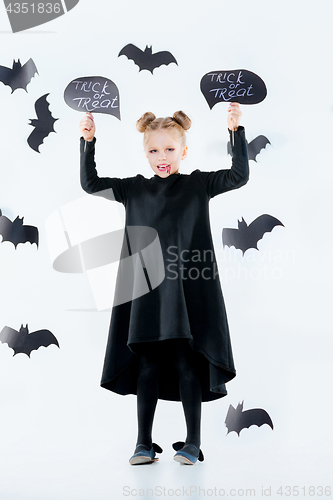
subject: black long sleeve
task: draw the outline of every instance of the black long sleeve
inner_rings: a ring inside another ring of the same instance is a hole
[[[204,171],[196,170],[191,174],[197,177],[204,188],[209,199],[217,195],[230,190],[238,188],[246,184],[249,178],[249,169],[247,147],[244,127],[240,126],[234,133],[234,145],[232,145],[232,165],[230,169],[223,169],[215,171]],[[99,177],[97,173],[95,159],[95,147],[96,137],[90,142],[86,142],[86,147],[83,137],[81,137],[80,152],[80,179],[82,188],[89,194],[101,192],[101,195],[121,203],[126,206],[130,192],[140,176],[140,174],[134,177],[121,178],[113,177]],[[231,145],[232,143],[232,132],[229,130]],[[112,188],[113,195],[110,197],[110,188]]]
[[[125,205],[126,207],[129,193],[137,180],[137,176],[125,178],[109,177],[99,177],[96,170],[95,155],[95,147],[96,137],[90,142],[87,141],[85,146],[85,140],[81,136],[80,143],[80,180],[82,188],[88,193],[91,194],[101,192],[101,195],[111,199],[110,191],[106,191],[111,189],[112,187],[113,195],[112,199]]]
[[[247,147],[244,127],[240,126],[234,133],[234,145],[232,146],[232,167],[229,169],[223,169],[209,172],[199,171],[198,177],[206,190],[208,197],[212,198],[217,195],[230,190],[238,188],[246,184],[249,178],[249,169]],[[229,130],[231,146],[232,144],[232,132]]]

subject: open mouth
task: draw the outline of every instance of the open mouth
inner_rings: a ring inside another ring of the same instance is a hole
[[[158,171],[167,171],[167,173],[170,173],[171,167],[172,166],[164,164],[163,165],[159,165],[156,167],[160,170]]]

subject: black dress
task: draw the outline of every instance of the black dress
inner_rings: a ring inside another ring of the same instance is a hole
[[[244,128],[240,126],[234,134],[234,145],[232,149],[232,168],[209,172],[196,170],[189,174],[176,173],[164,178],[155,175],[148,179],[139,174],[134,177],[122,178],[98,178],[94,156],[96,139],[87,143],[84,152],[84,141],[81,137],[81,186],[87,193],[95,193],[112,188],[114,199],[126,207],[125,233],[116,286],[116,295],[120,296],[128,275],[124,266],[127,257],[138,251],[141,255],[141,269],[148,281],[149,290],[135,295],[135,299],[124,301],[118,300],[113,307],[101,384],[105,388],[120,394],[136,394],[138,367],[137,343],[161,341],[168,339],[186,338],[193,350],[201,353],[202,401],[210,401],[227,395],[225,383],[235,377],[235,372],[226,312],[218,273],[209,220],[209,199],[217,195],[242,186],[248,181],[249,175],[247,148]],[[163,265],[163,275],[158,286],[150,286],[147,270],[152,265],[142,257],[144,245],[142,239],[144,228],[157,234]],[[160,359],[159,399],[180,401],[176,371],[171,366],[167,354]],[[128,231],[135,232],[136,227],[138,236],[129,242]]]

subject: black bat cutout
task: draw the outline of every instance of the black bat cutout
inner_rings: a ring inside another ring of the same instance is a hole
[[[19,243],[23,243],[30,242],[31,244],[36,243],[38,248],[39,236],[38,228],[34,226],[24,225],[23,222],[24,217],[20,218],[17,216],[13,223],[10,219],[3,215],[0,208],[0,235],[2,235],[2,242],[9,241],[13,243],[16,248]]]
[[[230,405],[226,416],[225,423],[228,430],[227,434],[235,430],[239,437],[241,429],[248,428],[253,425],[257,425],[259,427],[264,424],[268,424],[273,430],[273,424],[271,419],[268,413],[263,409],[259,408],[251,409],[243,411],[243,402],[238,404],[236,409],[231,405]]]
[[[36,331],[29,334],[28,325],[24,328],[22,323],[19,331],[7,326],[4,327],[0,333],[0,342],[9,344],[7,345],[14,350],[13,356],[19,353],[23,353],[30,356],[32,350],[37,350],[40,346],[47,347],[52,344],[59,346],[58,340],[56,338],[49,330],[45,329]]]
[[[258,250],[257,245],[258,241],[263,238],[263,235],[267,232],[271,232],[274,227],[278,225],[285,226],[276,218],[267,214],[263,214],[255,219],[249,226],[242,217],[242,221],[238,221],[238,229],[232,228],[223,228],[222,233],[222,237],[223,247],[227,246],[229,247],[233,246],[237,249],[241,249],[244,256],[245,251],[251,248]]]
[[[22,67],[22,65],[19,59],[16,63],[14,59],[12,68],[0,66],[0,80],[4,85],[12,87],[12,93],[19,88],[24,89],[27,93],[27,86],[31,81],[32,77],[34,77],[36,73],[38,73],[36,66],[33,60],[30,58]]]
[[[152,46],[146,46],[145,50],[143,51],[134,45],[132,44],[128,44],[119,52],[118,57],[125,55],[129,60],[133,60],[135,64],[139,66],[139,71],[144,70],[144,69],[149,70],[153,75],[153,70],[158,67],[162,65],[169,65],[170,63],[174,63],[178,65],[177,61],[171,53],[167,51],[152,53]]]
[[[27,140],[30,147],[40,154],[39,147],[43,142],[46,137],[52,132],[55,132],[53,125],[58,119],[54,119],[49,109],[49,104],[46,98],[50,94],[46,94],[41,97],[35,102],[35,107],[37,119],[30,119],[30,125],[36,128],[30,135]]]
[[[271,144],[269,140],[265,137],[265,136],[261,135],[252,140],[249,144],[247,141],[248,155],[249,160],[253,160],[253,161],[257,162],[256,158],[257,156],[261,151],[261,150],[265,148],[267,144]],[[227,145],[227,151],[230,156],[232,156],[232,150],[230,142],[230,140]]]

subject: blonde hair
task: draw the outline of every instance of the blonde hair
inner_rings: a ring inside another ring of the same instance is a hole
[[[167,130],[176,133],[182,146],[185,147],[186,143],[186,138],[185,131],[191,127],[191,121],[189,117],[182,111],[178,111],[173,114],[173,117],[157,118],[153,113],[149,112],[144,113],[141,118],[137,121],[136,126],[138,131],[144,134],[144,147],[146,147],[149,137],[152,132],[156,132],[160,130]]]

